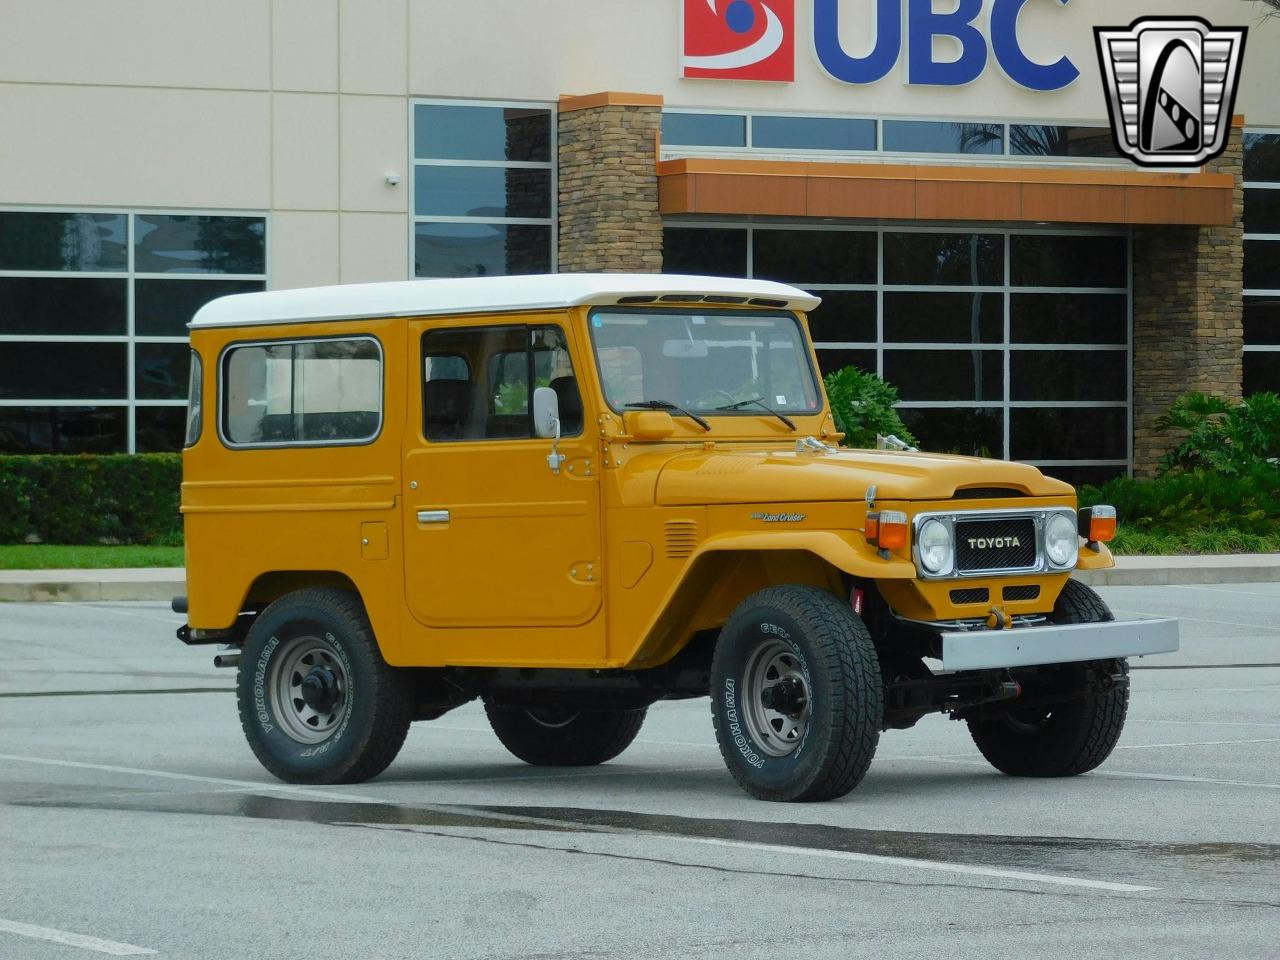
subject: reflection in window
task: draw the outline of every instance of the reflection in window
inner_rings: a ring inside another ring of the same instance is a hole
[[[127,269],[126,217],[122,214],[0,212],[0,270],[31,271],[121,272]]]
[[[1011,434],[1012,458],[1019,460],[1126,460],[1128,456],[1128,412],[1124,406],[1099,407],[1082,410],[1065,409],[1060,407],[1016,408],[1011,411]],[[1070,451],[1070,457],[1063,457],[1063,451]]]
[[[1011,353],[1011,399],[1017,401],[1126,401],[1128,394],[1127,371],[1128,357],[1125,351],[1018,350]]]
[[[746,147],[746,117],[738,115],[687,113],[664,113],[662,119],[661,138],[663,145]]]
[[[124,453],[128,449],[127,430],[128,413],[125,406],[43,406],[0,406],[0,451],[16,454],[84,454]]]
[[[4,343],[0,351],[0,399],[35,400],[41,399],[78,400],[106,399],[123,400],[127,398],[127,344],[120,342],[45,342],[16,341]]]
[[[127,333],[127,279],[69,278],[51,277],[0,277],[0,335],[91,336],[123,335]]]
[[[1277,250],[1280,244],[1275,241],[1265,240],[1246,240],[1244,244],[1244,288],[1248,291],[1280,290],[1280,254]]]
[[[884,279],[886,284],[978,286],[1003,284],[1004,237],[998,234],[887,232],[884,237]]]
[[[876,303],[876,292],[868,291],[816,290],[815,294],[822,298],[822,304],[809,315],[810,334],[814,342],[845,343],[873,343],[877,340]]]
[[[903,398],[930,401],[1001,401],[1004,396],[1004,358],[1001,350],[885,350],[884,355],[884,378],[899,388]]]
[[[1280,182],[1280,133],[1268,133],[1246,132],[1244,136],[1244,161],[1243,178],[1246,183]]]
[[[919,441],[922,449],[941,453],[998,458],[1004,457],[1004,414],[1000,408],[903,408],[899,412],[904,422]]]
[[[1011,281],[1015,287],[1087,287],[1125,289],[1128,285],[1127,239],[1122,236],[1027,234],[1014,234],[1010,236]]]
[[[685,229],[669,227],[664,230],[663,244],[664,258],[663,272],[669,274],[687,274],[730,277],[746,277],[748,234],[745,229]]]
[[[219,297],[265,290],[265,281],[168,279],[140,279],[135,282],[135,332],[140,336],[186,337],[187,325],[202,306]]]
[[[753,277],[797,284],[850,283],[874,283],[876,278],[876,234],[872,231],[834,231],[754,229]]]
[[[884,120],[882,124],[883,150],[892,152],[915,153],[981,154],[987,155],[1004,153],[1004,129],[1003,124],[901,120]]]
[[[1113,159],[1123,159],[1116,150],[1112,130],[1108,127],[1018,124],[1011,124],[1009,130],[1009,151],[1012,155],[1046,157],[1087,157]]]
[[[490,276],[552,272],[554,261],[556,201],[553,190],[554,126],[551,109],[535,106],[499,106],[464,103],[419,103],[414,106],[414,275],[420,277]]]
[[[777,116],[759,115],[752,118],[751,146],[759,148],[787,148],[801,150],[872,151],[876,146],[875,120],[866,119],[848,119],[793,116]]]
[[[134,230],[135,270],[140,273],[208,273],[261,274],[265,272],[265,222],[264,218],[194,215],[164,215],[148,214],[136,216]]]
[[[186,400],[189,381],[190,349],[186,344],[172,343],[141,343],[136,346],[135,365],[135,396],[140,399]]]
[[[1004,336],[1004,295],[997,293],[919,293],[885,292],[884,297],[884,335],[886,342],[923,343],[1002,343]]]
[[[302,443],[344,443],[369,441],[380,429],[382,403],[381,355],[376,341],[366,338],[239,346],[227,351],[222,366],[222,421],[225,439],[235,445],[268,445]]]

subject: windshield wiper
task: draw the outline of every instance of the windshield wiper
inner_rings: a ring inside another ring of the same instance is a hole
[[[768,406],[760,396],[715,408],[719,411],[737,410],[750,405],[757,405],[781,421],[793,431],[797,430],[797,426],[793,420],[776,410]]]
[[[673,412],[687,417],[691,419],[707,432],[711,431],[712,427],[705,419],[678,406],[667,401],[659,400],[648,400],[625,404],[628,409],[641,409],[664,410]]]

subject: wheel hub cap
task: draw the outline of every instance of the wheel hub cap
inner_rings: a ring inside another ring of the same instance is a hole
[[[329,640],[314,636],[298,636],[286,640],[274,658],[267,677],[268,693],[281,730],[296,742],[312,744],[325,740],[343,723],[348,711],[350,682],[337,649]]]
[[[306,705],[318,713],[328,712],[337,702],[340,695],[337,678],[332,669],[327,666],[320,666],[312,669],[303,680],[301,686],[301,697]]]
[[[760,644],[749,657],[745,668],[743,688],[746,694],[743,713],[749,733],[764,753],[777,757],[787,756],[795,750],[804,738],[811,712],[811,697],[803,662],[791,646],[779,640],[769,640]]]

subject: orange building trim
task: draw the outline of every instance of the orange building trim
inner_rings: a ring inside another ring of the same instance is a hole
[[[742,215],[935,221],[951,220],[1123,224],[1177,224],[1223,226],[1233,223],[1234,178],[1222,173],[1172,173],[1124,170],[817,162],[687,158],[658,162],[660,210],[662,214]]]
[[[664,100],[662,95],[620,92],[601,92],[587,95],[561,95],[558,102],[558,113],[565,113],[607,106],[663,106]]]

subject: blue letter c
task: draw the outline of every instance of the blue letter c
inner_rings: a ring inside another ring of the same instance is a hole
[[[991,42],[996,59],[1010,79],[1022,86],[1036,91],[1054,91],[1068,86],[1080,76],[1080,71],[1065,55],[1052,64],[1039,64],[1029,59],[1023,52],[1017,38],[1018,17],[1028,0],[995,0],[991,16]],[[1070,0],[1058,0],[1064,7]]]

